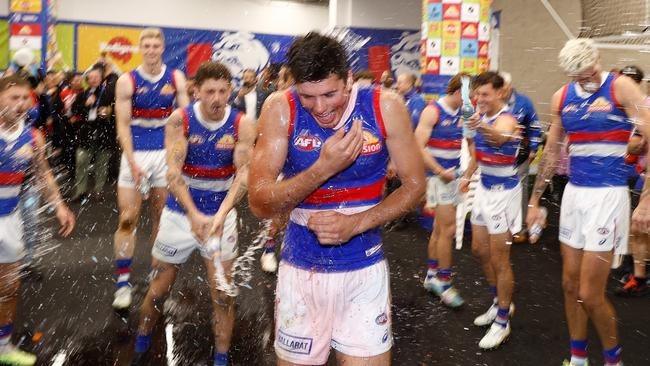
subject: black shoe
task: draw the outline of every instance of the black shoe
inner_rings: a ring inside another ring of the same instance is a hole
[[[650,288],[647,284],[645,279],[636,278],[632,275],[629,275],[627,283],[621,284],[623,285],[615,290],[615,295],[623,297],[641,297],[646,295],[650,293]]]
[[[141,366],[145,365],[145,363],[146,353],[136,353],[138,352],[134,353],[134,357],[130,365],[133,366]]]

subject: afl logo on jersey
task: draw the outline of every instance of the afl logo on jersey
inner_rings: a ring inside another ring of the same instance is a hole
[[[297,137],[295,138],[294,142],[294,146],[298,149],[304,151],[310,151],[317,150],[321,147],[322,143],[321,139],[317,136],[310,135],[306,133],[302,133]]]
[[[579,109],[578,105],[572,103],[567,105],[562,109],[562,113],[570,113],[577,112]]]
[[[606,99],[602,97],[599,97],[592,103],[591,104],[587,110],[587,113],[598,112],[608,112],[612,111],[612,104]]]
[[[230,150],[234,149],[235,145],[235,139],[232,135],[228,134],[225,134],[218,140],[215,146],[217,150]]]
[[[189,135],[188,142],[191,145],[195,145],[202,144],[205,142],[205,138],[202,135],[194,134],[190,136]]]
[[[382,141],[377,137],[368,131],[364,130],[363,133],[363,140],[362,155],[368,155],[377,153],[381,151],[383,147]]]
[[[453,122],[453,120],[449,119],[444,119],[441,124],[442,127],[446,127],[450,126]]]
[[[176,93],[176,90],[171,84],[167,83],[160,89],[160,95],[172,95]]]
[[[136,94],[145,94],[149,92],[149,88],[146,86],[142,86],[136,90]]]

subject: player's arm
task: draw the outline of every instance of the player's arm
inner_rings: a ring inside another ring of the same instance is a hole
[[[116,120],[116,128],[118,141],[131,170],[138,166],[135,162],[131,130],[132,106],[132,100],[134,89],[133,82],[128,72],[120,76],[116,84],[115,114]],[[138,177],[133,176],[135,183],[138,184]]]
[[[355,122],[347,134],[341,129],[323,143],[319,159],[314,164],[304,171],[292,177],[277,181],[286,159],[289,141],[288,137],[290,120],[290,108],[285,93],[278,92],[271,95],[265,102],[258,123],[258,138],[253,153],[250,165],[249,182],[249,201],[251,209],[256,216],[263,218],[269,218],[290,211],[334,175],[354,162],[360,153],[363,145],[362,129],[360,122]]]
[[[239,122],[238,137],[233,154],[234,163],[236,168],[236,173],[235,178],[215,217],[215,225],[221,224],[222,225],[228,213],[241,199],[245,194],[247,190],[247,186],[249,171],[249,164],[252,151],[256,136],[256,129],[254,124],[250,118],[243,116]]]
[[[170,116],[165,126],[165,140],[166,160],[168,168],[167,173],[168,188],[178,202],[183,208],[189,218],[196,216],[199,212],[193,201],[187,184],[182,176],[182,170],[187,154],[188,144],[184,129],[184,123],[181,109],[176,109]]]
[[[186,79],[184,74],[179,70],[174,70],[173,77],[175,82],[176,90],[176,101],[177,107],[182,108],[186,107],[190,103],[190,99],[187,93],[186,83]]]
[[[433,129],[439,118],[439,113],[437,108],[433,106],[427,106],[422,112],[419,122],[415,131],[415,136],[417,144],[420,149],[422,157],[424,162],[425,168],[437,175],[441,174],[445,170],[430,153],[426,150],[426,146]]]
[[[391,92],[381,92],[381,111],[386,130],[386,143],[391,160],[395,162],[397,173],[402,185],[388,196],[379,204],[369,210],[357,214],[359,218],[355,233],[362,233],[406,214],[423,200],[425,189],[424,166],[422,159],[421,148],[416,143],[407,109],[404,104],[397,95]]]
[[[56,216],[61,226],[59,233],[63,236],[68,236],[74,228],[75,224],[75,219],[74,215],[63,201],[59,189],[58,185],[51,170],[45,154],[46,148],[45,139],[39,130],[34,130],[34,170],[45,188],[48,203],[54,207],[56,211]]]
[[[557,163],[559,159],[561,146],[564,139],[565,133],[561,122],[560,111],[560,105],[563,89],[559,89],[553,96],[551,102],[551,121],[545,147],[542,154],[538,167],[537,174],[529,202],[529,208],[527,218],[528,227],[532,227],[541,218],[539,210],[539,202],[550,181],[555,174]]]
[[[501,114],[495,121],[493,126],[480,119],[477,130],[484,136],[487,143],[497,148],[509,141],[520,138],[519,127],[517,120],[512,115],[506,114]]]
[[[639,88],[631,79],[622,77],[616,79],[614,83],[614,92],[618,101],[623,107],[627,115],[635,124],[638,130],[647,142],[650,138],[650,112],[645,104],[645,99]],[[637,232],[647,233],[650,228],[650,177],[646,176],[639,204],[635,210],[632,219],[632,226]],[[650,157],[650,149],[647,150],[648,157]]]
[[[635,134],[631,136],[627,146],[627,152],[630,154],[639,155],[643,153],[644,152],[645,140],[642,136]]]

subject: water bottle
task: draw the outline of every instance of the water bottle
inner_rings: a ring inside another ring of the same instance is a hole
[[[542,218],[533,224],[532,228],[529,229],[529,242],[532,244],[536,243],[540,238],[543,230],[543,226],[546,221],[546,220],[548,213],[547,209],[545,207],[541,207],[539,208],[542,214]]]

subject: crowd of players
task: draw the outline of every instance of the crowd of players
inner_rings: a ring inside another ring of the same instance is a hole
[[[528,198],[529,165],[536,155],[542,132],[531,100],[514,90],[508,73],[486,72],[473,76],[461,73],[450,79],[445,96],[428,104],[418,92],[414,75],[398,75],[395,93],[388,73],[377,87],[365,73],[351,74],[344,49],[337,40],[313,32],[296,39],[288,51],[286,66],[271,68],[260,83],[252,70],[244,71],[241,88],[233,94],[233,77],[227,67],[217,62],[204,62],[191,80],[163,64],[164,38],[160,29],[149,28],[140,33],[141,66],[118,77],[104,57],[84,74],[70,74],[64,83],[58,73],[47,73],[43,91],[34,75],[21,68],[0,78],[0,277],[0,362],[15,365],[33,365],[37,358],[12,345],[11,338],[26,239],[19,204],[26,183],[42,186],[40,193],[53,207],[64,237],[72,232],[76,221],[62,196],[47,160],[75,175],[71,199],[100,198],[109,170],[114,140],[122,151],[117,182],[118,223],[114,241],[116,291],[112,305],[117,311],[132,306],[130,274],[142,201],[149,200],[154,234],[149,289],[140,307],[133,365],[145,364],[152,333],[180,268],[196,248],[205,260],[213,309],[214,365],[227,365],[235,314],[235,298],[225,291],[238,250],[237,205],[245,196],[254,215],[274,222],[261,259],[264,270],[278,271],[275,323],[275,348],[279,365],[325,364],[333,348],[339,365],[389,365],[392,344],[390,284],[380,228],[421,206],[435,212],[424,285],[450,307],[460,307],[465,301],[452,283],[452,249],[457,223],[456,208],[478,174],[471,215],[473,252],[480,261],[494,303],[473,322],[489,328],[478,344],[482,350],[498,348],[512,333],[514,275],[509,260],[512,241],[526,240],[526,230],[547,225],[541,197],[555,176],[567,176],[560,216],[564,298],[572,357],[564,365],[587,365],[587,322],[591,319],[602,343],[605,366],[622,365],[615,312],[605,296],[606,282],[619,255],[628,253],[630,230],[635,269],[619,293],[638,296],[648,292],[645,277],[650,203],[645,194],[645,141],[650,135],[650,113],[638,83],[643,77],[639,68],[625,68],[621,75],[602,70],[595,45],[586,39],[569,40],[558,56],[560,65],[572,80],[552,96],[552,115],[532,192]],[[631,217],[628,181],[635,176],[636,210]],[[275,259],[275,238],[283,230],[280,265]],[[461,170],[461,156],[464,142],[471,156],[468,166]],[[28,113],[36,100],[39,114]],[[92,170],[94,188],[89,188],[88,176]]]

